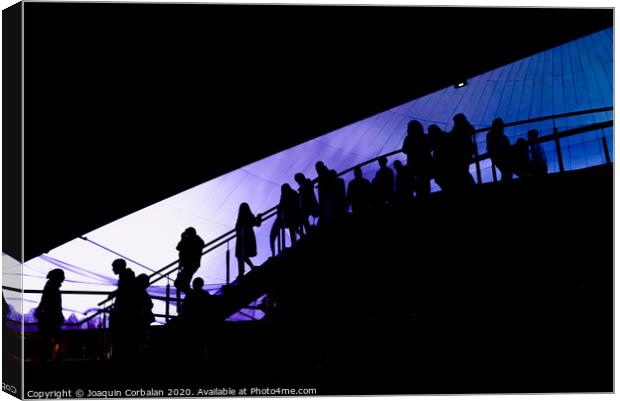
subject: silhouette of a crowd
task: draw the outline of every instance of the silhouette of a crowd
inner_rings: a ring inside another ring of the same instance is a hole
[[[347,214],[362,215],[370,210],[402,205],[415,198],[422,199],[429,197],[432,179],[444,192],[459,193],[474,185],[475,181],[470,172],[470,166],[478,155],[474,128],[462,113],[454,115],[452,131],[446,132],[434,124],[429,125],[426,135],[422,124],[415,120],[409,122],[401,151],[406,155],[406,164],[398,160],[393,162],[394,170],[389,167],[388,158],[383,156],[376,159],[379,167],[371,181],[363,177],[361,166],[353,167],[354,177],[348,184],[321,161],[315,163],[317,178],[313,181],[301,173],[294,174],[294,179],[298,186],[297,190],[283,183],[275,217],[270,233],[271,256],[276,256],[276,242],[280,250],[286,248],[286,231],[293,246],[314,229],[311,220],[321,226],[333,223]],[[131,358],[147,346],[150,325],[154,320],[152,300],[148,293],[149,277],[143,274],[136,277],[123,258],[112,262],[112,270],[118,277],[118,289],[112,294],[116,299],[110,314],[110,327],[113,338],[113,355],[120,358]],[[207,324],[214,303],[213,296],[203,289],[204,280],[194,276],[200,267],[205,244],[194,228],[189,227],[182,234],[178,244],[179,270],[174,284],[178,291],[186,295],[178,309],[180,319],[193,328],[200,328]],[[519,138],[513,145],[504,131],[505,125],[501,118],[496,118],[486,136],[488,156],[501,174],[501,181],[511,181],[513,174],[521,178],[547,175],[547,162],[545,153],[538,141],[538,130],[529,130],[527,139]],[[40,331],[49,338],[54,350],[63,322],[60,287],[64,279],[64,273],[60,268],[50,271],[36,315]],[[258,254],[254,227],[259,227],[264,219],[262,215],[253,213],[248,203],[240,203],[235,229],[236,237],[235,255],[238,262],[238,280],[245,276],[245,266],[256,267],[251,259]]]

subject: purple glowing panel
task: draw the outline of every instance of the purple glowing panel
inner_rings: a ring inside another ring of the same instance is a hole
[[[566,112],[609,106],[613,104],[613,62],[612,29],[607,29],[468,79],[468,85],[458,88],[452,86],[393,108],[263,159],[204,183],[86,234],[88,238],[134,260],[140,264],[130,263],[130,267],[137,273],[149,273],[177,259],[176,245],[184,228],[193,226],[206,242],[234,228],[239,203],[248,201],[254,213],[261,212],[277,204],[281,184],[287,182],[294,187],[293,175],[300,171],[310,178],[315,176],[314,165],[319,159],[338,171],[401,147],[408,120],[419,119],[425,128],[434,123],[446,130],[451,129],[453,115],[460,112],[465,114],[475,127],[487,127],[495,117],[501,117],[507,122]],[[112,275],[110,264],[117,256],[81,239],[76,239],[28,262],[24,268],[24,288],[43,288],[46,272],[53,268],[64,267],[67,273],[64,289],[95,290],[113,290],[116,278]],[[602,163],[601,135],[606,135],[611,146],[612,130],[603,131],[564,140],[566,168],[575,169]],[[225,257],[226,246],[203,256],[202,266],[197,273],[212,288],[216,288],[226,280]],[[68,296],[63,300],[67,319],[72,314],[80,317],[104,297]],[[611,113],[599,113],[585,116],[557,119],[555,123],[559,130],[614,118]],[[259,254],[253,260],[260,265],[270,254],[269,241],[270,220],[256,230]],[[544,135],[552,131],[553,121],[506,129],[512,143],[535,127]],[[551,171],[558,171],[553,147],[545,145]],[[482,166],[482,178],[486,183],[492,179],[491,167],[486,161]],[[38,304],[39,296],[28,295],[24,307],[26,312]],[[376,169],[375,165],[364,168],[365,177],[372,178]],[[480,151],[485,152],[485,134],[478,137]],[[163,302],[155,302],[155,313],[163,313]],[[152,292],[161,293],[166,283],[161,281]],[[246,311],[237,318],[258,317]],[[233,256],[235,243],[231,241],[230,250]],[[236,267],[231,273],[231,279],[235,278]],[[399,155],[390,160],[402,159]]]

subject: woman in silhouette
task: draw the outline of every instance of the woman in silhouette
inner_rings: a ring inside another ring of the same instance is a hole
[[[261,215],[259,214],[255,216],[252,212],[248,204],[244,202],[239,207],[238,217],[235,228],[236,230],[236,244],[235,255],[238,261],[239,278],[244,275],[244,266],[246,262],[251,268],[255,267],[251,261],[250,258],[256,256],[257,254],[256,238],[254,232],[254,227],[260,226],[261,222]]]
[[[65,320],[62,311],[62,302],[60,288],[65,279],[65,275],[63,269],[55,269],[50,271],[47,275],[48,280],[43,290],[41,300],[35,312],[35,317],[37,318],[39,331],[50,343],[50,347],[44,350],[43,358],[47,359],[51,356],[54,360],[60,356],[60,341],[61,327]]]

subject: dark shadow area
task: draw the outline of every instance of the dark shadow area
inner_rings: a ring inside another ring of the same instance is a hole
[[[26,365],[26,384],[29,389],[55,388],[61,383],[70,387],[123,388],[131,384],[146,386],[179,385],[194,389],[212,386],[315,387],[320,395],[335,394],[613,392],[613,169],[609,165],[531,179],[482,185],[460,194],[436,193],[396,205],[355,214],[318,226],[291,248],[250,271],[219,294],[197,302],[207,305],[209,319],[188,329],[177,321],[152,330],[150,347],[141,358],[126,361],[66,360],[57,366],[32,362]],[[266,293],[266,319],[255,322],[219,322]],[[97,331],[73,334],[72,344],[98,336]],[[200,282],[192,295],[200,297]]]

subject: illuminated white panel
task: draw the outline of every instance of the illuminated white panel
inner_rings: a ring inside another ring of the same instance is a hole
[[[88,238],[138,262],[148,269],[129,263],[136,273],[148,273],[177,259],[176,247],[181,231],[192,225],[206,242],[234,228],[238,207],[241,202],[248,202],[255,213],[264,211],[277,203],[281,184],[287,182],[295,188],[293,174],[300,172],[315,178],[314,163],[319,160],[339,171],[376,156],[400,148],[405,134],[407,122],[412,119],[420,120],[425,127],[433,123],[448,131],[451,127],[453,114],[463,112],[475,127],[487,127],[495,117],[502,117],[506,122],[533,118],[548,115],[613,105],[612,79],[613,75],[612,32],[611,28],[468,79],[468,86],[460,88],[449,87],[370,117],[258,161],[197,186],[111,223],[87,234]],[[25,267],[24,284],[26,288],[43,288],[45,272],[58,266],[59,261],[75,266],[67,274],[65,289],[97,290],[114,288],[115,278],[111,272],[110,264],[117,256],[79,238],[52,250],[48,255],[30,260]],[[563,140],[566,168],[580,168],[602,162],[601,131]],[[225,281],[225,247],[204,256],[198,273],[213,289]],[[71,313],[83,313],[103,297],[68,296],[63,299],[67,317]],[[600,113],[592,115],[559,119],[554,123],[560,129],[611,119],[613,113]],[[268,238],[271,220],[256,230],[259,254],[254,260],[260,264],[270,255]],[[525,135],[528,129],[537,128],[543,135],[551,132],[554,122],[548,121],[506,130],[512,142]],[[551,171],[557,171],[557,161],[552,147],[546,144]],[[492,179],[489,163],[482,163],[483,181]],[[27,296],[26,310],[38,303],[38,296]],[[368,166],[363,173],[372,179],[377,166]],[[484,135],[479,135],[480,152],[485,152]],[[233,255],[231,277],[236,277],[236,262]],[[163,313],[162,302],[156,302],[156,313]],[[612,145],[612,129],[604,131]],[[164,287],[156,287],[152,292],[162,294]],[[230,243],[230,251],[234,256],[234,243]]]

